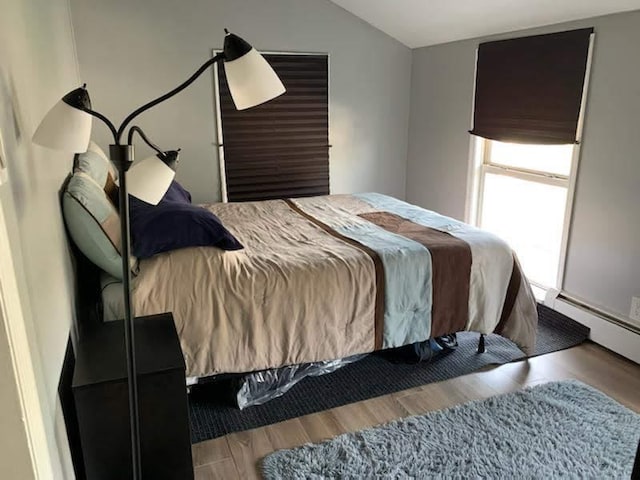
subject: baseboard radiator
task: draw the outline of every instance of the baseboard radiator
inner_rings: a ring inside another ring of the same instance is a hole
[[[640,325],[627,318],[608,312],[566,292],[555,290],[549,290],[544,301],[545,305],[591,328],[590,338],[595,342],[640,364]]]

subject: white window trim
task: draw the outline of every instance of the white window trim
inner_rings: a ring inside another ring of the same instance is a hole
[[[566,271],[567,251],[573,219],[573,211],[575,196],[575,192],[581,155],[581,150],[586,108],[590,79],[592,63],[595,33],[591,33],[590,37],[582,99],[581,104],[577,127],[577,143],[573,150],[572,167],[569,179],[569,183],[567,195],[567,202],[565,214],[563,234],[560,253],[560,261],[558,273],[557,283],[559,290],[564,290],[564,279]]]
[[[517,178],[566,187],[567,195],[558,267],[558,273],[555,286],[550,286],[559,290],[564,290],[564,281],[566,270],[568,246],[573,220],[574,199],[581,153],[581,147],[592,62],[595,33],[591,33],[590,37],[582,98],[576,133],[577,142],[573,149],[570,175],[566,177],[561,175],[554,175],[512,167],[503,167],[485,162],[487,143],[485,139],[471,135],[470,142],[467,179],[467,194],[465,210],[465,221],[470,224],[479,226],[479,216],[482,209],[482,197],[484,177],[484,173],[491,172],[512,176]],[[477,58],[478,52],[476,48],[476,57],[474,79],[474,92],[477,73]],[[473,130],[473,120],[474,106],[472,102],[471,117],[471,130]]]

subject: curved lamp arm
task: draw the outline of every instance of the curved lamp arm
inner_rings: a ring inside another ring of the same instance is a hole
[[[100,113],[89,108],[85,108],[84,111],[97,118],[101,120],[108,127],[112,134],[115,141],[117,138],[117,131],[115,126],[107,117]]]
[[[167,93],[139,107],[126,117],[118,129],[114,136],[116,144],[120,144],[120,140],[124,131],[129,123],[136,117],[145,111],[170,98],[179,93],[190,85],[210,66],[215,63],[224,59],[224,53],[219,53],[199,67],[194,74],[181,84]],[[132,136],[130,131],[129,138]]]
[[[51,108],[40,123],[33,136],[34,142],[55,149],[73,152],[82,152],[91,137],[91,117],[95,117],[106,124],[114,138],[114,152],[113,161],[125,161],[132,156],[133,152],[125,149],[121,142],[122,136],[132,120],[142,113],[177,94],[189,86],[209,67],[215,63],[225,60],[225,67],[228,83],[232,98],[237,109],[242,110],[259,105],[285,93],[286,89],[275,72],[264,58],[249,43],[225,29],[225,38],[222,52],[217,54],[204,63],[184,82],[165,94],[141,106],[128,115],[117,129],[107,117],[91,109],[91,102],[85,85],[70,92]]]
[[[127,144],[132,146],[132,142],[134,133],[138,133],[139,135],[148,146],[154,150],[160,155],[164,157],[166,153],[162,149],[152,142],[149,139],[139,126],[132,126],[128,133],[128,139]]]

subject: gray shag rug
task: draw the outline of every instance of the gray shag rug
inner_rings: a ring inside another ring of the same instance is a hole
[[[593,478],[626,479],[630,477],[640,434],[640,416],[593,388],[580,382],[571,380],[550,383],[392,422],[382,426],[340,436],[325,442],[276,452],[263,459],[263,473],[266,479],[383,478]]]

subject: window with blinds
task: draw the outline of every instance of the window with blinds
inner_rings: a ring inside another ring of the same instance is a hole
[[[222,142],[227,199],[231,201],[246,201],[321,195],[329,194],[328,90],[328,55],[266,54],[264,56],[277,73],[285,86],[286,93],[271,101],[251,109],[240,111],[235,109],[229,90],[223,68],[218,69],[218,85]]]
[[[575,186],[581,129],[581,117],[585,103],[593,32],[593,28],[584,29],[482,43],[478,46],[473,133],[479,137],[474,143],[481,163],[474,165],[475,174],[471,218],[480,227],[494,233],[507,241],[517,254],[528,280],[542,291],[552,288],[562,289],[564,260],[571,219],[572,197]]]

